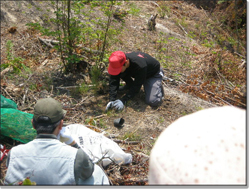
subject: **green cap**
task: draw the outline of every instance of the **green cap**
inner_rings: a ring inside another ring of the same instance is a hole
[[[39,99],[36,104],[34,108],[34,119],[37,121],[40,116],[49,117],[52,123],[53,123],[57,122],[63,118],[66,113],[66,111],[62,109],[62,104],[56,100],[52,98],[46,98],[42,99]]]

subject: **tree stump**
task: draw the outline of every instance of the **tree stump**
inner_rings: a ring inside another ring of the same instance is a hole
[[[156,21],[155,21],[158,14],[154,15],[151,15],[151,16],[148,21],[148,29],[152,31],[153,30],[155,30]]]

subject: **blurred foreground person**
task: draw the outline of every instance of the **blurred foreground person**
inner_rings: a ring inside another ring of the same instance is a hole
[[[219,107],[206,109],[183,117],[174,122],[163,131],[156,142],[150,154],[149,183],[151,185],[225,185],[246,185],[246,111],[235,107],[224,106],[226,107]]]
[[[32,121],[33,127],[37,132],[37,138],[26,144],[22,144],[12,148],[8,155],[7,166],[8,167],[5,179],[5,185],[12,184],[23,180],[27,177],[29,177],[31,181],[36,183],[36,185],[109,185],[108,179],[102,169],[91,161],[88,155],[81,149],[70,135],[68,130],[63,126],[63,119],[66,112],[62,109],[62,105],[57,101],[51,98],[39,99],[34,108],[34,116]],[[57,139],[63,139],[64,143],[63,143]]]

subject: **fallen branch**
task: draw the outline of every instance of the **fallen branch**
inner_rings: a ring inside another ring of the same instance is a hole
[[[113,141],[117,143],[128,144],[138,144],[142,142],[136,141],[132,141],[118,140],[114,139]]]
[[[53,49],[53,45],[55,45],[59,44],[59,41],[55,40],[47,39],[43,39],[39,37],[38,39],[44,43],[48,46],[52,47]],[[87,52],[97,54],[101,54],[102,52],[102,51],[90,49],[91,48],[84,47],[81,45],[76,45],[76,47],[78,47],[82,49]]]
[[[242,68],[246,63],[247,62],[243,59],[242,58],[242,62],[241,65],[237,68]]]
[[[182,24],[178,24],[183,31],[184,31],[186,35],[188,34],[185,30],[181,25]]]
[[[74,106],[77,107],[81,105],[82,105],[82,103],[90,96],[85,97],[85,98],[80,101],[82,102],[80,102]]]
[[[4,77],[2,76],[8,72],[13,71],[13,67],[11,66],[12,67],[8,67],[1,71],[1,78]]]
[[[46,65],[48,61],[47,57],[41,64],[38,68],[39,69]]]
[[[224,97],[229,98],[227,99],[231,100],[244,106],[245,108],[246,106],[247,105],[240,102],[241,101],[236,101],[236,100],[231,98],[227,96]]]
[[[229,81],[219,72],[216,70],[215,70],[218,76],[221,76],[224,80],[227,85],[227,87],[231,90],[236,87]],[[230,86],[234,88],[230,88],[229,84],[230,85],[232,85]]]
[[[4,90],[6,94],[10,97],[11,100],[15,101],[9,93],[2,87],[1,86],[1,90]]]
[[[81,86],[68,86],[64,87],[55,87],[58,89],[66,89],[79,88]]]
[[[43,39],[39,37],[38,38],[39,40],[48,46],[52,48],[54,47],[51,43],[52,40]]]
[[[24,105],[27,93],[29,89],[28,87],[25,91],[23,98],[23,103],[22,104]]]
[[[245,56],[242,55],[236,52],[233,53],[245,59]]]
[[[137,153],[137,154],[149,159],[150,157],[147,155],[141,152],[139,153]]]
[[[213,93],[204,89],[206,92],[215,96],[216,96],[216,98],[220,99],[222,101],[227,104],[231,106],[234,106],[221,98],[217,96]],[[215,97],[214,96],[214,98],[215,98]]]
[[[97,119],[107,116],[107,114],[104,114],[94,117],[94,119]]]
[[[73,119],[78,116],[81,117],[79,115],[83,114],[81,113],[77,113],[70,119],[75,120]]]

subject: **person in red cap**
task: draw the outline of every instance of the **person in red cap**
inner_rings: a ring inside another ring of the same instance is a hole
[[[146,103],[153,107],[157,107],[162,103],[162,99],[164,95],[164,91],[162,83],[163,72],[158,61],[154,58],[148,54],[143,52],[133,52],[125,53],[121,51],[114,51],[109,58],[109,62],[108,73],[110,74],[109,85],[109,101],[106,107],[106,111],[110,109],[110,108],[114,108],[118,110],[122,110],[127,101],[135,96],[140,90],[142,85],[144,86],[145,95],[145,99]],[[129,90],[121,99],[117,99],[117,94],[118,90],[122,91]],[[121,78],[126,84],[125,86],[119,87],[120,83]]]

